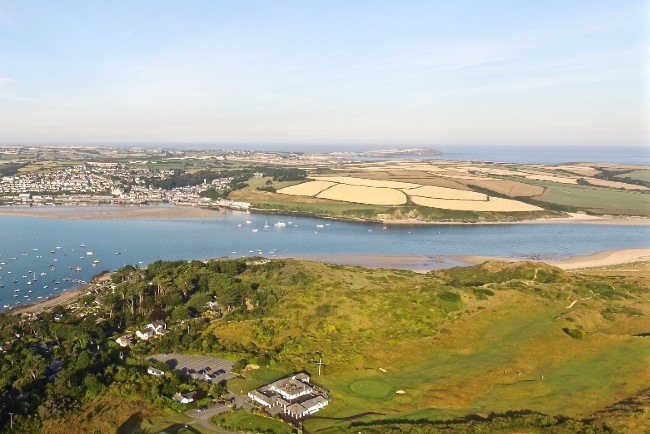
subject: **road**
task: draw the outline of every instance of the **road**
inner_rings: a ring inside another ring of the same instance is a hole
[[[190,424],[196,423],[211,431],[221,434],[237,434],[232,432],[221,429],[213,425],[208,421],[211,417],[231,411],[231,407],[225,404],[216,404],[203,411],[191,410],[184,413],[194,420]],[[252,405],[247,402],[247,397],[239,395],[229,392],[225,398],[228,399],[234,399],[234,408],[242,408],[248,411],[253,409]]]

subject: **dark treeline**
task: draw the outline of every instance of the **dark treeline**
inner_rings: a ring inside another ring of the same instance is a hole
[[[242,184],[254,177],[255,173],[263,173],[265,176],[272,177],[274,181],[297,181],[306,179],[306,170],[295,168],[269,167],[263,166],[253,166],[251,167],[224,169],[216,171],[210,170],[203,170],[193,173],[184,172],[177,169],[174,175],[165,179],[151,178],[147,180],[147,184],[152,187],[170,190],[174,188],[199,185],[205,182],[210,183],[215,179],[232,178],[230,185],[231,189],[243,188]]]

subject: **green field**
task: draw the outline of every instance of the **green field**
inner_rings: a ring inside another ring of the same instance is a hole
[[[636,170],[634,171],[628,172],[620,174],[619,176],[623,178],[627,178],[648,182],[650,182],[650,170]]]
[[[297,431],[280,421],[265,417],[253,414],[243,410],[236,410],[236,411],[216,416],[209,420],[218,427],[227,430],[237,432],[272,433],[277,434],[290,434]]]
[[[534,199],[543,202],[577,208],[599,214],[628,215],[650,215],[650,194],[637,191],[623,190],[599,187],[536,181],[535,184],[546,187],[546,191],[542,196]]]

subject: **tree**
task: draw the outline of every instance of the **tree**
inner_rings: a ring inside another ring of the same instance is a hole
[[[187,320],[191,318],[191,313],[189,308],[185,305],[179,305],[174,308],[172,315],[172,320],[176,322]]]

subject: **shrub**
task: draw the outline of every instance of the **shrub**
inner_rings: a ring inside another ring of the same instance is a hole
[[[564,332],[570,336],[575,339],[581,340],[585,338],[586,336],[586,332],[582,329],[578,327],[574,328],[570,328],[566,327],[562,329]]]

